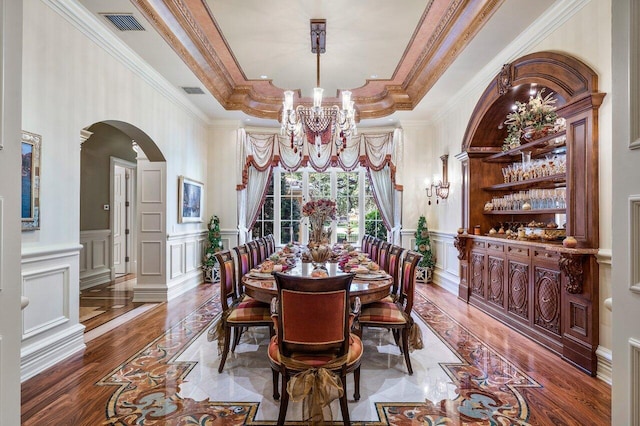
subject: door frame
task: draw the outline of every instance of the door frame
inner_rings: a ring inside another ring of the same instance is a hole
[[[136,242],[136,178],[137,164],[111,155],[110,160],[110,176],[109,178],[110,192],[109,229],[110,229],[109,242],[111,280],[115,280],[115,271],[113,251],[114,249],[114,221],[113,208],[115,200],[114,191],[115,165],[125,168],[129,172],[130,177],[127,181],[127,200],[129,204],[126,215],[129,226],[129,232],[126,238],[126,249],[129,260],[125,265],[125,274],[134,273],[137,271]]]

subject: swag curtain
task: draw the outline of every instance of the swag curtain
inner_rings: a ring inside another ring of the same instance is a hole
[[[320,173],[332,166],[338,167],[346,171],[352,171],[360,165],[366,167],[371,181],[375,200],[385,225],[389,231],[389,241],[400,244],[401,197],[402,187],[395,183],[395,171],[400,161],[402,137],[402,129],[396,129],[392,132],[373,134],[363,134],[348,140],[345,149],[336,156],[334,143],[322,144],[318,147],[312,143],[303,145],[302,156],[292,147],[289,138],[274,134],[247,133],[243,128],[238,133],[238,165],[241,182],[237,185],[238,197],[238,226],[241,244],[249,240],[250,232],[260,210],[273,167],[279,165],[286,170],[294,171],[301,167],[309,166]]]

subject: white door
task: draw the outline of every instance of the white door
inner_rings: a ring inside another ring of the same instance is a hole
[[[613,81],[611,97],[612,107],[612,192],[613,196],[612,221],[612,303],[613,354],[612,425],[640,426],[640,166],[640,0],[614,0],[612,4],[612,69]]]
[[[114,200],[112,209],[113,221],[113,255],[115,276],[120,276],[127,273],[127,269],[126,265],[127,259],[127,170],[119,165],[114,165],[114,177],[113,192]]]
[[[0,180],[0,426],[16,425],[20,423],[20,354],[22,322],[20,310],[21,288],[21,213],[20,209],[21,179],[21,91],[22,3],[8,0],[0,0],[0,70]]]

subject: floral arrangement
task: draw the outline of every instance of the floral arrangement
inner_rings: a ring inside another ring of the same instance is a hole
[[[308,217],[310,228],[310,242],[317,243],[328,243],[329,237],[329,233],[324,230],[324,223],[328,220],[336,220],[336,203],[329,199],[316,199],[308,202],[303,205],[302,212],[303,216]]]
[[[558,117],[556,111],[556,100],[551,92],[543,98],[544,88],[537,92],[535,96],[530,96],[529,101],[526,103],[515,101],[516,109],[508,114],[504,124],[507,124],[508,135],[504,142],[503,150],[514,148],[520,145],[521,136],[530,137],[536,133],[550,130],[554,125]]]

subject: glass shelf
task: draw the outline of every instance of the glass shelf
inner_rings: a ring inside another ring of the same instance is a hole
[[[514,182],[503,183],[481,188],[486,191],[502,191],[533,188],[546,189],[550,189],[565,186],[566,184],[566,174],[564,173],[554,175]]]
[[[487,215],[529,215],[552,214],[566,214],[566,209],[562,209],[558,208],[559,209],[543,209],[521,210],[496,210],[486,211],[482,214]]]

